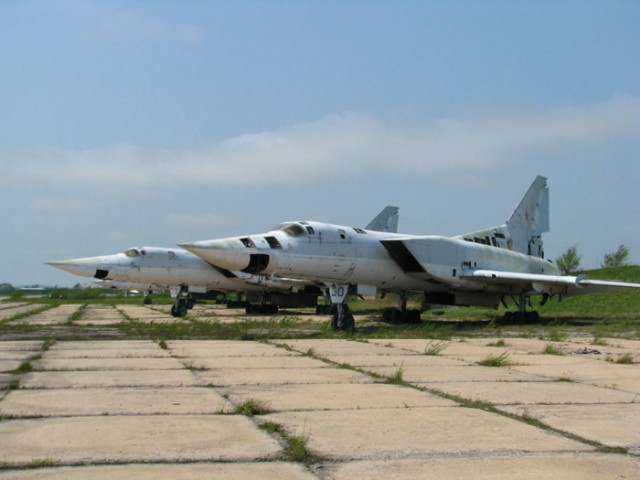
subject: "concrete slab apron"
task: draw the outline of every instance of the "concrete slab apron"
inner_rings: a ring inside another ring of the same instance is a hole
[[[132,464],[120,466],[65,467],[52,469],[47,468],[43,469],[20,471],[13,471],[4,475],[0,470],[0,479],[25,480],[57,480],[61,478],[69,480],[185,480],[218,478],[228,480],[263,480],[267,479],[290,480],[313,480],[317,478],[306,470],[302,465],[279,462],[261,462],[257,463],[235,463],[213,464],[190,463],[185,465],[155,464]]]
[[[455,402],[409,388],[398,386],[382,384],[308,384],[304,385],[287,385],[238,387],[226,389],[230,399],[233,403],[240,404],[251,399],[263,402],[269,410],[275,412],[309,410],[340,410],[423,407],[442,406],[456,406]]]
[[[482,452],[509,452],[576,451],[593,449],[588,446],[516,421],[480,410],[460,407],[434,407],[430,408],[363,410],[319,412],[293,412],[265,415],[264,420],[282,424],[291,435],[309,435],[308,447],[315,454],[334,459],[363,459],[383,456],[393,458],[442,453],[460,455]]]
[[[640,454],[640,404],[601,404],[599,405],[543,405],[498,407],[502,410],[520,415],[525,414],[537,419],[554,428],[564,431],[613,447],[627,447],[636,454]]]
[[[184,370],[107,370],[98,372],[94,371],[65,371],[31,372],[23,376],[20,382],[20,388],[72,388],[97,387],[156,386],[197,386],[201,384],[200,380],[193,375],[191,371]]]
[[[234,406],[210,388],[190,387],[179,387],[147,388],[137,387],[135,388],[90,388],[27,390],[23,389],[11,391],[0,404],[0,415],[15,417],[44,416],[124,415],[141,414],[210,414],[231,412]]]
[[[0,423],[0,463],[11,465],[27,465],[39,459],[47,459],[63,464],[82,462],[98,463],[103,462],[142,461],[243,461],[273,458],[282,452],[282,448],[273,438],[261,431],[246,417],[213,415],[164,415],[160,416],[132,416],[80,417],[26,420],[7,420]]]
[[[640,478],[640,461],[636,458],[613,455],[589,453],[567,454],[546,455],[542,454],[521,455],[509,457],[443,458],[429,459],[370,461],[351,462],[339,465],[331,469],[331,478],[335,480],[375,480],[389,478],[396,480],[411,480],[422,478],[468,480],[539,480],[554,479],[573,480],[596,479],[633,479]]]

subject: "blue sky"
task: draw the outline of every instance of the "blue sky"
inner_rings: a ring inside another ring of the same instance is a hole
[[[633,263],[640,263],[640,4],[634,1],[215,1],[22,1],[0,2],[0,216],[4,257],[0,265],[0,283],[73,285],[81,279],[42,264],[46,261],[118,252],[135,245],[172,246],[176,243],[265,231],[284,220],[310,219],[362,227],[387,203],[400,206],[400,232],[453,235],[504,222],[537,174],[547,176],[551,193],[551,231],[545,235],[546,256],[555,258],[576,242],[585,267],[595,267],[622,243],[629,247]]]

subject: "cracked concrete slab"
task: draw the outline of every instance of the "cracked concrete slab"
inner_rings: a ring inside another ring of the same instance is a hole
[[[87,341],[67,341],[55,343],[50,347],[49,352],[77,350],[85,350],[89,351],[96,350],[102,351],[107,350],[117,351],[121,350],[136,351],[143,351],[146,353],[147,350],[158,351],[168,355],[167,351],[160,348],[157,343],[149,340],[89,340]]]
[[[216,415],[153,415],[149,416],[118,416],[78,417],[24,420],[6,420],[0,423],[0,463],[13,466],[28,465],[35,461],[45,459],[61,464],[116,462],[135,462],[236,461],[272,459],[282,452],[282,448],[276,440],[260,430],[247,417]]]
[[[49,370],[53,371],[72,370],[80,371],[87,370],[158,370],[184,369],[185,365],[177,359],[169,357],[118,357],[114,358],[106,357],[101,358],[44,358],[34,363],[34,367],[39,370]]]
[[[405,356],[411,353],[396,347],[388,347],[380,344],[365,342],[342,340],[304,340],[284,340],[277,343],[282,343],[287,345],[297,351],[303,353],[312,352],[316,355],[322,357],[328,357],[336,355],[342,355],[346,356],[351,355],[401,355]]]
[[[42,325],[52,325],[63,324],[67,322],[70,316],[80,309],[81,305],[67,304],[66,305],[62,305],[52,308],[40,313],[35,313],[26,317],[10,322],[13,324]]]
[[[469,399],[486,401],[495,404],[565,404],[627,403],[640,402],[640,395],[616,390],[570,382],[445,382],[429,385],[433,388],[449,394],[456,395]]]
[[[499,407],[502,410],[520,415],[525,414],[541,421],[550,426],[611,447],[623,447],[630,448],[636,455],[640,454],[640,404],[596,404],[592,405],[540,405]]]
[[[255,400],[263,402],[268,410],[272,412],[312,410],[347,410],[393,408],[403,408],[445,406],[457,406],[455,402],[413,389],[400,386],[383,384],[304,384],[302,385],[279,385],[267,387],[247,387],[226,389],[230,400],[236,404],[241,404],[248,400]]]
[[[366,375],[346,369],[329,368],[324,367],[320,368],[288,368],[270,369],[266,368],[260,369],[234,369],[203,371],[193,371],[200,380],[201,384],[217,386],[251,385],[286,384],[322,384],[345,383],[373,383],[372,379]]]
[[[142,387],[155,386],[197,386],[201,383],[188,369],[178,370],[108,370],[98,372],[94,371],[53,371],[31,372],[23,376],[20,382],[21,388],[72,388],[95,387],[117,387],[138,386]]]
[[[13,417],[62,416],[155,414],[210,414],[231,412],[234,407],[220,395],[209,388],[195,387],[178,387],[144,388],[86,388],[31,390],[12,390],[0,404],[0,415]]]
[[[471,382],[480,381],[509,382],[532,381],[551,381],[552,379],[525,373],[517,371],[512,368],[502,367],[462,366],[456,366],[440,365],[432,367],[424,367],[402,366],[403,374],[403,379],[408,382],[417,384],[438,382],[459,381]],[[401,367],[397,367],[361,367],[365,370],[387,377],[395,375]]]
[[[272,356],[300,356],[299,352],[292,352],[274,345],[269,345],[261,343],[247,341],[215,340],[177,340],[173,341],[166,341],[172,354],[178,357],[202,357],[213,358],[225,356],[253,356],[257,357]]]
[[[126,320],[124,316],[113,306],[109,305],[88,305],[83,312],[82,317],[73,323],[80,325],[108,325],[120,323]]]
[[[386,367],[397,367],[401,366],[408,367],[427,367],[450,366],[469,366],[466,362],[438,355],[410,355],[406,356],[402,355],[382,356],[362,355],[358,356],[336,355],[332,355],[326,358],[338,364],[347,364],[356,367],[373,367],[377,366]]]
[[[88,349],[51,350],[47,352],[46,359],[97,358],[150,358],[154,357],[159,358],[167,358],[171,356],[170,353],[159,348],[138,348],[132,347],[129,349],[124,348],[112,349],[101,349],[96,346],[95,348],[86,347]]]
[[[514,366],[513,369],[522,372],[534,375],[559,378],[561,377],[568,378],[574,381],[640,394],[640,364],[627,365],[604,362],[591,362],[586,369],[584,364],[563,363],[552,365]]]
[[[185,318],[177,318],[172,316],[168,311],[164,312],[159,310],[154,307],[149,307],[142,305],[118,305],[118,310],[127,318],[140,323],[168,323],[185,322]]]
[[[275,413],[263,416],[264,420],[282,424],[290,435],[309,435],[308,448],[312,453],[337,460],[364,459],[380,456],[391,458],[400,455],[420,456],[441,453],[460,455],[482,452],[490,453],[523,452],[553,452],[591,450],[592,447],[511,419],[477,409],[458,407],[431,407],[427,408],[361,410],[344,410]]]
[[[41,352],[42,341],[0,341],[0,351],[5,352],[22,352],[26,351],[31,352]]]
[[[192,358],[186,357],[180,359],[185,363],[189,364],[196,368],[211,369],[259,369],[268,368],[272,369],[281,368],[327,368],[330,366],[326,362],[302,356],[273,356],[269,357],[263,356],[257,357],[253,355],[248,357],[196,357]]]
[[[511,480],[515,478],[522,480],[545,480],[551,478],[567,480],[602,479],[623,479],[640,478],[640,463],[637,458],[626,457],[617,455],[589,453],[564,453],[562,454],[535,454],[506,457],[500,456],[453,458],[436,458],[408,460],[396,460],[347,462],[331,468],[330,477],[335,480],[377,480],[381,478],[392,478],[396,480],[413,480],[419,478],[470,480]]]
[[[178,464],[132,464],[113,466],[86,466],[53,468],[42,468],[35,470],[14,471],[7,473],[0,472],[0,479],[27,480],[56,480],[62,478],[69,480],[176,480],[209,479],[218,478],[228,480],[262,480],[267,479],[290,480],[317,480],[317,477],[312,474],[303,466],[298,464],[279,462],[267,462],[251,463],[239,462],[235,463],[205,464],[200,463]]]
[[[0,372],[11,372],[15,370],[21,365],[22,361],[23,360],[8,359],[10,360],[0,360]]]
[[[7,307],[0,310],[0,321],[7,319],[14,316],[28,313],[39,309],[42,306],[38,304],[21,304],[17,305],[9,306],[4,305]]]

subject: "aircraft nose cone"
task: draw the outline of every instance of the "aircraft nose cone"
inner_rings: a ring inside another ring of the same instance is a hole
[[[89,277],[104,278],[107,276],[109,268],[105,263],[103,257],[89,257],[87,258],[76,258],[69,260],[60,260],[52,262],[44,262],[47,264],[73,274],[83,277]]]
[[[249,266],[251,252],[238,238],[229,238],[231,239],[210,240],[179,244],[180,247],[197,255],[206,261],[219,268],[228,270],[239,271],[244,269]]]

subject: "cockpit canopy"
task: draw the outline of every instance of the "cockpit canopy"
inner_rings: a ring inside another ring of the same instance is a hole
[[[134,258],[147,253],[144,249],[132,248],[131,248],[127,250],[124,253],[126,256]]]
[[[279,230],[284,232],[288,235],[292,237],[300,237],[306,235],[306,230],[300,225],[296,223],[284,223],[276,226],[273,230]]]

